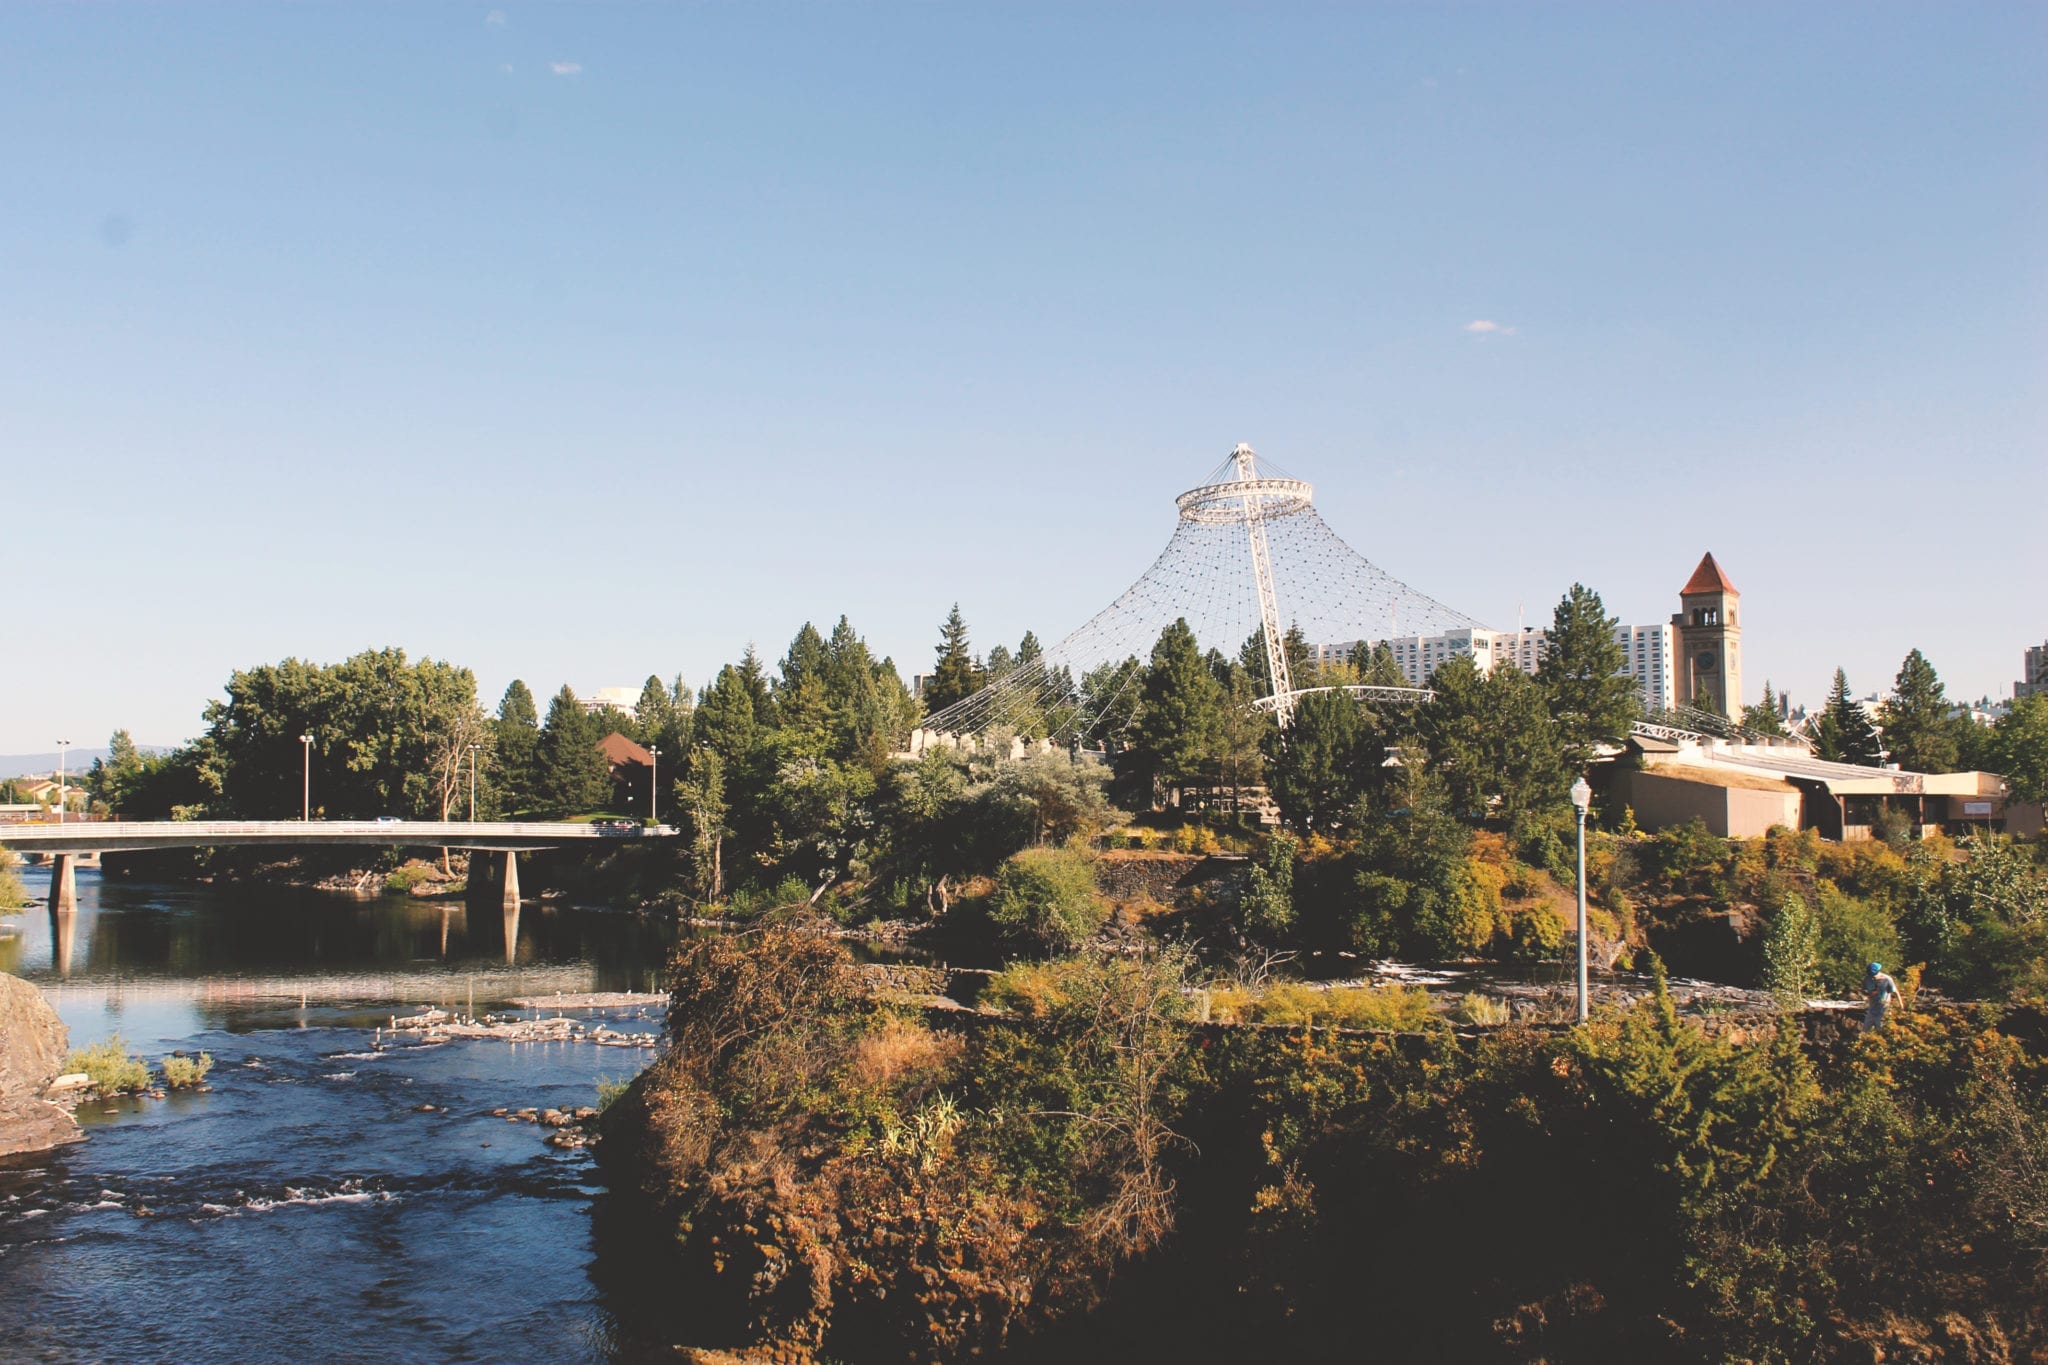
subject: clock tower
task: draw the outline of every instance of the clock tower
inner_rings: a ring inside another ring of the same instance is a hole
[[[1677,635],[1676,688],[1679,704],[1739,720],[1742,707],[1738,606],[1739,594],[1709,552],[1681,590],[1681,611],[1671,619]]]

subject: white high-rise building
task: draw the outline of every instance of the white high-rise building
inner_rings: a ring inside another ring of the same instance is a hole
[[[1547,632],[1541,629],[1498,631],[1473,628],[1426,636],[1416,635],[1395,637],[1385,641],[1409,686],[1422,687],[1439,666],[1458,656],[1469,655],[1483,675],[1500,665],[1513,666],[1533,675],[1541,664],[1547,645]],[[1638,682],[1646,708],[1669,709],[1674,705],[1674,627],[1669,624],[1616,627],[1614,634],[1625,655],[1620,673]],[[1318,664],[1350,664],[1359,646],[1341,644],[1318,646],[1316,656]]]

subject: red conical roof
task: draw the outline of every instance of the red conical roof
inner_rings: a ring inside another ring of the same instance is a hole
[[[1681,590],[1681,596],[1718,593],[1733,596],[1740,595],[1715,561],[1711,552],[1705,554],[1690,579]]]

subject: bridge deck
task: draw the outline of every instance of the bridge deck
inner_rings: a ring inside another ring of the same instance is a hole
[[[325,846],[420,847],[531,851],[596,840],[617,843],[674,838],[678,831],[668,826],[610,830],[578,822],[288,821],[96,821],[34,824],[0,824],[0,845],[24,852],[69,853],[257,845],[283,847]]]

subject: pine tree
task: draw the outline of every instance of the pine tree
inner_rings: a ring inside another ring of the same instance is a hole
[[[1620,672],[1627,660],[1624,648],[1614,635],[1618,621],[1608,616],[1599,595],[1581,584],[1574,584],[1557,605],[1537,677],[1557,726],[1557,736],[1566,766],[1578,770],[1591,760],[1600,745],[1620,743],[1639,711],[1639,685]]]
[[[1896,676],[1892,694],[1883,707],[1883,739],[1892,760],[1911,772],[1946,773],[1957,769],[1961,745],[1943,685],[1931,664],[1916,647],[1909,652]]]
[[[537,805],[558,815],[567,816],[603,809],[610,794],[610,770],[598,744],[604,737],[598,720],[587,712],[566,684],[553,699],[536,747],[535,797]]]
[[[1303,832],[1326,833],[1342,819],[1360,795],[1376,737],[1369,731],[1361,708],[1350,695],[1340,692],[1313,692],[1299,699],[1290,726],[1283,732],[1276,727],[1268,731],[1269,785],[1284,822]]]
[[[535,761],[539,736],[539,720],[533,696],[524,681],[515,679],[504,692],[493,726],[495,785],[501,794],[503,807],[509,813],[528,810],[533,806]]]
[[[669,689],[657,675],[648,675],[633,712],[634,730],[631,737],[643,744],[658,743],[658,737],[671,717],[673,702]]]
[[[1016,656],[1016,662],[1020,665],[1027,665],[1039,659],[1043,655],[1043,650],[1038,639],[1032,631],[1027,629],[1019,645]]]
[[[1216,754],[1220,741],[1222,690],[1203,659],[1192,631],[1183,617],[1162,631],[1141,682],[1131,754],[1133,770],[1148,784],[1180,785],[1196,780]]]
[[[923,699],[927,713],[936,712],[978,691],[982,684],[980,672],[970,651],[968,629],[956,601],[942,626],[941,642],[936,649],[936,662],[933,674],[926,684]]]
[[[1761,700],[1744,708],[1740,723],[1743,729],[1762,735],[1782,737],[1788,733],[1783,723],[1780,711],[1780,703],[1767,679]]]
[[[1372,646],[1369,657],[1362,670],[1361,681],[1364,685],[1390,687],[1407,687],[1411,686],[1394,655],[1392,649],[1384,640]]]
[[[722,669],[701,695],[693,719],[693,738],[698,745],[710,748],[719,755],[728,772],[748,766],[751,760],[759,734],[753,693],[741,668],[729,665]]]
[[[1878,733],[1864,709],[1851,696],[1845,670],[1837,668],[1825,707],[1816,727],[1816,755],[1824,760],[1876,767],[1883,760],[1883,752]]]

